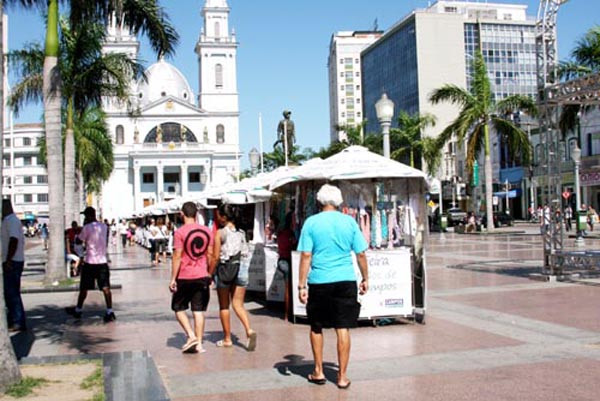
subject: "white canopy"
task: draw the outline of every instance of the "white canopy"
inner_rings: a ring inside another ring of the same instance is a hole
[[[272,190],[292,182],[312,180],[325,180],[329,181],[378,178],[420,178],[426,181],[427,175],[421,171],[369,151],[365,148],[360,146],[352,146],[324,160],[310,161],[297,169],[284,176],[279,177],[268,187]]]

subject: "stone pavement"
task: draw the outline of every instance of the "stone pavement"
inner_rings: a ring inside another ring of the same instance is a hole
[[[540,270],[542,251],[540,236],[529,235],[469,236],[448,233],[442,241],[438,233],[431,235],[427,256],[429,292],[425,325],[399,324],[378,327],[364,326],[352,331],[352,352],[349,375],[354,383],[348,391],[338,390],[334,384],[336,371],[335,334],[327,331],[325,349],[327,386],[307,384],[306,377],[312,368],[307,326],[284,322],[279,311],[254,302],[247,302],[252,324],[259,334],[257,352],[249,353],[242,348],[243,332],[238,322],[233,319],[233,332],[240,336],[233,348],[219,349],[214,344],[221,338],[216,295],[213,291],[207,322],[204,354],[182,355],[178,348],[186,341],[170,310],[167,265],[150,269],[148,253],[139,248],[127,248],[125,254],[113,254],[113,278],[124,286],[113,294],[117,321],[113,324],[102,323],[103,303],[100,293],[90,294],[81,324],[64,315],[63,308],[75,302],[76,293],[26,294],[24,300],[33,334],[25,335],[19,344],[20,354],[31,356],[94,354],[131,351],[135,354],[147,352],[157,366],[171,400],[331,400],[544,400],[597,400],[597,374],[600,370],[600,287],[593,285],[536,282],[527,278],[529,273]],[[590,239],[586,244],[597,249],[600,241]],[[462,269],[450,269],[448,265],[462,265]]]

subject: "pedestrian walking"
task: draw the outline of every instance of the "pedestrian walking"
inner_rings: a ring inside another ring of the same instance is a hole
[[[169,288],[172,293],[171,309],[175,312],[176,318],[187,336],[187,340],[182,348],[182,352],[205,352],[202,344],[205,322],[204,313],[207,309],[210,298],[210,290],[211,278],[216,262],[214,255],[214,239],[211,231],[206,227],[196,223],[197,207],[193,202],[186,202],[182,207],[182,212],[184,224],[176,233],[174,239],[174,251],[172,261],[172,272]],[[194,329],[190,324],[187,314],[187,308],[191,308],[194,320]]]
[[[567,232],[571,231],[572,227],[572,223],[573,213],[572,209],[570,205],[566,205],[568,206],[564,209],[565,227]]]
[[[77,239],[81,229],[76,221],[72,221],[70,228],[66,230],[65,237],[66,257],[69,264],[70,262],[70,276],[74,277],[78,275],[81,261],[81,257],[83,256],[83,248],[80,243],[81,241]]]
[[[368,266],[365,252],[368,246],[356,222],[349,216],[340,213],[337,209],[343,202],[341,191],[336,187],[324,184],[317,193],[317,200],[322,207],[322,212],[308,218],[303,226],[297,250],[301,252],[298,293],[300,302],[306,305],[307,315],[310,325],[310,338],[315,364],[313,372],[308,375],[308,381],[315,384],[325,384],[326,380],[323,368],[323,328],[334,328],[337,336],[337,348],[339,369],[337,377],[337,386],[341,389],[347,389],[351,383],[347,376],[347,370],[350,353],[350,328],[356,328],[361,306],[357,301],[357,294],[365,294],[368,290]],[[362,279],[358,287],[353,264],[352,252],[356,253]]]
[[[240,263],[241,259],[248,251],[244,232],[237,229],[235,224],[236,214],[235,208],[231,205],[221,205],[217,211],[217,219],[222,228],[218,230],[215,239],[215,253],[220,259],[216,270],[217,276],[217,290],[220,309],[219,313],[224,335],[223,339],[217,342],[217,347],[231,347],[233,343],[231,337],[230,304],[245,329],[246,335],[246,349],[254,352],[257,342],[257,333],[251,328],[248,314],[244,306],[245,293],[249,278],[248,265]]]
[[[587,212],[588,224],[590,228],[590,231],[594,232],[594,225],[598,219],[598,216],[594,208],[590,205],[588,208]]]
[[[97,287],[103,292],[106,305],[106,312],[104,316],[104,321],[108,323],[117,320],[112,308],[112,294],[110,288],[110,274],[107,257],[107,238],[108,226],[96,220],[96,210],[92,207],[87,207],[82,214],[84,214],[84,225],[80,233],[77,238],[84,243],[86,250],[84,260],[81,269],[81,276],[79,294],[76,307],[66,307],[66,312],[77,319],[82,318],[82,310],[88,291],[93,290]]]
[[[119,224],[118,225],[118,232],[121,238],[122,251],[123,253],[125,249],[128,241],[129,228],[125,220],[121,220]]]
[[[150,260],[153,265],[157,265],[158,261],[157,254],[157,243],[155,235],[158,231],[154,219],[151,219],[149,224],[144,232],[146,238],[149,244]]]
[[[7,310],[7,316],[8,330],[12,332],[26,330],[26,317],[21,295],[21,278],[24,267],[24,240],[23,227],[18,217],[14,214],[12,204],[10,199],[2,199],[2,224],[1,231],[2,253],[3,261],[2,265],[4,294],[4,299]]]
[[[44,250],[48,250],[48,242],[49,232],[48,227],[46,223],[44,223],[41,228],[40,231],[40,238],[41,238],[43,242]]]

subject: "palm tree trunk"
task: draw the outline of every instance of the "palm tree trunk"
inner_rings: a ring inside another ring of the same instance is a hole
[[[48,0],[48,18],[43,76],[44,113],[47,150],[50,230],[49,237],[50,242],[45,280],[46,284],[51,284],[66,278],[66,274],[64,266],[64,232],[65,228],[63,166],[61,123],[60,75],[57,67],[59,46],[58,39],[58,0]]]
[[[3,279],[0,277],[0,394],[8,386],[17,382],[21,379],[21,373],[14,353],[12,344],[9,337],[6,316],[4,297]],[[0,57],[0,104],[4,106],[4,57]],[[4,31],[3,22],[3,1],[0,0],[0,55],[4,55],[4,35],[1,33]],[[0,199],[2,199],[3,159],[0,163]],[[3,129],[0,129],[0,155],[3,155]],[[0,111],[0,127],[4,127],[4,113]],[[3,275],[0,269],[0,276]]]
[[[65,142],[65,160],[64,177],[65,199],[65,210],[66,224],[69,225],[72,221],[76,220],[76,196],[77,196],[75,188],[75,150],[73,124],[73,115],[74,111],[73,106],[73,100],[72,98],[68,100]]]
[[[493,221],[493,203],[492,196],[493,198],[492,169],[492,165],[490,151],[489,128],[487,124],[484,127],[485,155],[484,159],[485,177],[485,186],[486,206],[486,210],[487,228],[488,232],[493,232],[495,229]]]

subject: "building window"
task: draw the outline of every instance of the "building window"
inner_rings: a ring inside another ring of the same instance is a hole
[[[7,138],[8,139],[4,139],[4,147],[5,147],[9,148],[11,145],[11,140]]]
[[[217,64],[215,67],[215,78],[216,88],[219,89],[223,87],[223,67],[221,64]]]
[[[48,177],[45,175],[38,175],[37,178],[37,183],[40,184],[47,184],[48,182]]]
[[[360,72],[356,72],[355,75],[357,77],[361,76],[360,75]]]
[[[8,157],[4,158],[3,159],[3,166],[6,167],[10,167],[11,165],[11,159]]]
[[[32,194],[24,194],[23,197],[23,202],[26,203],[32,203],[33,199],[33,198]]]
[[[222,124],[218,124],[216,128],[216,142],[219,144],[223,144],[225,141],[225,130],[223,125]]]
[[[347,64],[351,65],[352,63],[352,58],[345,58],[345,64]]]
[[[358,90],[360,90],[360,85],[356,85],[356,90],[360,91]]]
[[[343,78],[344,76],[344,72],[340,72],[340,77]]]
[[[190,172],[188,176],[189,178],[189,183],[200,183],[200,172]]]
[[[344,64],[344,59],[340,59],[340,64],[344,65],[342,64]]]
[[[359,58],[355,58],[355,64],[359,64],[360,61]]]
[[[360,104],[361,102],[360,98],[357,98],[356,100],[356,104]]]
[[[124,143],[124,128],[122,125],[118,125],[116,128],[116,144],[121,145]]]
[[[47,203],[48,201],[48,194],[37,194],[37,202],[40,203]]]
[[[26,166],[31,166],[32,164],[32,157],[30,156],[27,156],[23,157],[23,165]]]
[[[458,10],[457,7],[445,7],[444,10],[447,13],[457,13]]]
[[[142,182],[145,184],[153,184],[154,182],[154,173],[143,173],[142,176]]]
[[[345,104],[345,99],[343,98],[342,97],[341,102],[342,105]]]
[[[216,21],[214,25],[215,32],[215,36],[216,38],[220,38],[221,35],[220,30],[220,25],[219,21]]]
[[[4,176],[4,183],[5,181],[6,185],[9,185],[9,187],[12,183],[11,177],[9,176]]]
[[[33,177],[31,176],[24,176],[23,179],[23,183],[26,184],[32,184],[33,180]]]
[[[593,148],[593,137],[592,133],[588,133],[587,136],[587,140],[588,156],[592,156],[594,155]]]
[[[25,137],[21,140],[23,141],[23,146],[31,146],[31,138],[27,137]]]

